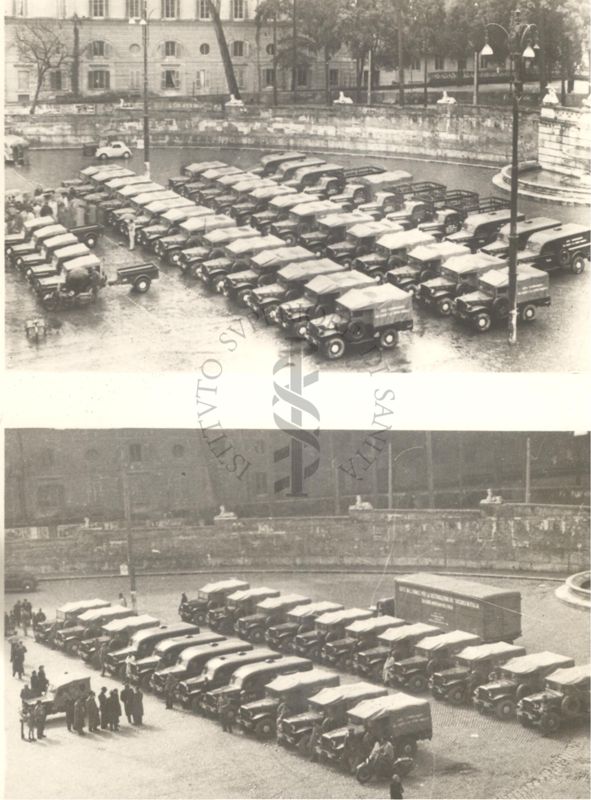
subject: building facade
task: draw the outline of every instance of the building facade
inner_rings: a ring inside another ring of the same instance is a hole
[[[293,456],[293,440],[280,430],[219,432],[206,439],[200,431],[174,430],[24,430],[5,431],[5,514],[7,526],[82,523],[85,518],[100,522],[124,518],[126,495],[134,519],[184,518],[194,523],[211,521],[221,505],[241,516],[324,515],[345,514],[358,494],[378,508],[445,508],[476,507],[489,487],[509,501],[524,502],[527,452],[529,447],[532,503],[589,504],[589,437],[562,433],[433,432],[385,432],[337,431],[318,434],[317,449],[305,448],[302,464],[315,470],[300,486]]]

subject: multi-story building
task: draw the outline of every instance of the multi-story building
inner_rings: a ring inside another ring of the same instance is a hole
[[[143,84],[143,52],[141,27],[128,22],[141,16],[145,0],[5,0],[5,102],[29,101],[35,91],[36,81],[34,64],[23,62],[15,41],[15,31],[33,21],[55,26],[73,54],[75,33],[79,38],[79,92],[90,97],[109,92],[132,96],[141,91]],[[146,0],[148,24],[148,80],[150,92],[170,97],[227,94],[227,85],[208,0]],[[238,86],[247,95],[269,92],[273,85],[274,52],[273,35],[270,25],[256,29],[255,14],[259,0],[220,0],[220,14]],[[40,99],[68,96],[72,88],[72,58],[68,63],[48,73]],[[297,70],[297,84],[299,91],[324,87],[324,61],[312,59],[310,65]],[[352,82],[353,64],[345,55],[336,55],[330,66],[331,81],[335,86]],[[278,69],[277,82],[280,91],[291,87],[291,69]]]
[[[128,429],[122,430],[21,430],[5,431],[5,514],[7,526],[36,525],[123,519],[126,495],[134,518],[155,520],[171,517],[210,521],[222,505],[242,516],[278,516],[288,514],[344,514],[359,494],[376,507],[476,507],[489,487],[507,500],[524,501],[528,438],[532,501],[589,504],[589,437],[562,433],[433,432],[385,432],[337,431],[318,434],[318,448],[306,447],[301,464],[316,466],[314,473],[299,486],[299,470],[289,435],[279,430],[210,432],[207,440],[201,431]]]

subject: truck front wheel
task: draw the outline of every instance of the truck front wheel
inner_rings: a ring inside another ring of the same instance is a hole
[[[495,713],[500,720],[506,721],[511,719],[515,716],[516,705],[514,701],[508,698],[499,700],[495,706]]]
[[[464,702],[465,698],[465,693],[462,687],[455,687],[449,691],[446,695],[446,699],[451,703],[455,705],[460,705]]]
[[[339,336],[334,336],[323,342],[322,349],[324,356],[330,360],[338,360],[344,355],[346,347],[344,339]]]
[[[481,312],[473,318],[473,324],[476,331],[482,333],[486,332],[490,329],[491,325],[491,319],[490,315],[486,312]]]
[[[264,641],[264,632],[261,628],[256,628],[251,632],[250,640],[254,643],[260,643]]]
[[[398,758],[403,757],[412,758],[416,755],[417,749],[416,741],[410,737],[404,737],[398,741],[396,745],[396,754]]]
[[[575,274],[581,274],[585,270],[586,262],[584,255],[579,253],[574,255],[571,261],[571,266],[570,264],[571,271]]]
[[[274,727],[273,723],[269,720],[260,720],[255,727],[255,732],[257,737],[261,739],[267,739],[273,736],[274,732]]]
[[[398,340],[398,332],[394,329],[389,328],[384,330],[380,333],[379,340],[380,346],[384,349],[391,349],[397,346]]]
[[[423,675],[419,674],[410,678],[408,683],[408,687],[414,692],[421,693],[427,690],[428,683],[427,678]]]
[[[528,304],[522,308],[520,314],[522,321],[526,322],[530,322],[534,320],[536,316],[536,308],[533,304]]]
[[[452,311],[452,303],[450,298],[443,298],[438,301],[437,305],[440,316],[449,316]]]
[[[548,712],[542,716],[540,723],[540,728],[543,735],[548,736],[557,732],[560,727],[560,717],[554,712]]]

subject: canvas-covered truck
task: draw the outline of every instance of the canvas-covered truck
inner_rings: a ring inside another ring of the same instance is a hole
[[[221,263],[227,264],[230,260],[226,258],[226,247],[231,243],[240,241],[244,243],[249,239],[260,238],[259,232],[251,226],[246,226],[211,230],[201,236],[201,248],[195,248],[184,252],[181,262],[181,269],[186,272],[201,280],[204,285],[211,288],[213,284],[213,276],[218,274],[218,268]]]
[[[434,699],[443,700],[458,705],[470,702],[476,687],[490,680],[491,674],[500,666],[511,659],[525,654],[525,647],[501,642],[493,642],[481,645],[467,647],[456,656],[454,665],[446,670],[434,672],[429,679],[429,685]]]
[[[230,208],[229,213],[236,221],[240,225],[245,224],[250,221],[252,216],[265,211],[270,201],[277,197],[284,195],[291,195],[296,193],[294,188],[275,183],[271,185],[258,186],[250,190],[244,198],[237,202]]]
[[[209,251],[202,247],[203,236],[207,233],[216,229],[235,228],[236,224],[232,218],[226,215],[216,215],[212,213],[190,219],[180,224],[177,232],[163,237],[158,242],[158,255],[165,261],[181,268],[182,272],[188,272],[193,264],[202,261]]]
[[[197,597],[181,604],[179,608],[179,615],[183,621],[201,625],[206,623],[208,612],[216,608],[223,607],[228,596],[235,592],[249,589],[249,583],[237,578],[226,579],[207,583],[198,590]]]
[[[361,681],[325,688],[309,698],[307,709],[292,716],[285,716],[277,725],[277,739],[279,743],[295,748],[303,752],[311,754],[311,749],[314,744],[311,740],[311,735],[315,726],[321,726],[323,730],[332,730],[345,724],[348,710],[364,700],[385,696],[388,691],[383,687]]]
[[[78,654],[85,662],[99,666],[97,659],[100,648],[106,644],[109,652],[127,647],[133,635],[140,630],[157,628],[161,622],[156,618],[148,614],[136,615],[114,620],[103,625],[100,635],[95,637],[87,637],[80,641],[78,649]]]
[[[105,670],[114,677],[123,677],[126,659],[131,656],[137,661],[149,656],[159,642],[179,636],[185,636],[199,634],[198,626],[182,622],[171,624],[142,628],[133,633],[127,646],[117,650],[113,650],[106,655]]]
[[[288,611],[286,622],[270,626],[267,630],[265,636],[266,641],[269,646],[283,653],[292,652],[294,639],[297,634],[302,634],[313,629],[316,619],[326,613],[342,610],[343,605],[329,601],[318,601],[298,606]]]
[[[409,622],[426,622],[448,630],[459,629],[477,634],[483,642],[502,641],[511,643],[521,636],[521,596],[518,591],[502,589],[475,581],[449,576],[420,572],[394,577],[394,590],[396,614]]]
[[[319,200],[318,196],[295,191],[289,187],[284,188],[292,190],[288,193],[275,196],[270,200],[265,210],[260,211],[253,213],[249,219],[250,224],[262,233],[270,232],[272,225],[288,218],[291,209],[302,203],[310,203]]]
[[[223,253],[216,257],[203,261],[202,275],[208,275],[208,284],[214,288],[219,294],[229,293],[225,280],[230,273],[243,271],[248,268],[250,258],[257,253],[281,247],[283,243],[281,239],[272,235],[256,235],[239,238],[226,244],[223,249]]]
[[[165,237],[174,235],[179,232],[179,226],[188,219],[199,218],[206,216],[212,216],[213,212],[207,206],[201,206],[193,204],[171,209],[164,212],[160,215],[149,225],[138,231],[137,240],[139,244],[149,248],[160,256],[160,240]]]
[[[573,667],[575,661],[569,657],[547,651],[543,651],[511,659],[499,668],[494,679],[477,687],[473,695],[473,704],[480,713],[495,714],[500,720],[509,720],[515,716],[517,703],[524,698],[543,690],[545,679],[556,670]]]
[[[257,188],[271,187],[276,186],[275,181],[269,178],[260,178],[249,173],[242,176],[240,180],[234,182],[221,194],[214,198],[210,203],[217,213],[229,213],[234,206],[249,200],[250,192]]]
[[[267,177],[275,174],[281,165],[285,163],[301,162],[307,158],[306,154],[296,151],[281,151],[269,153],[261,157],[260,162],[260,167],[257,167],[252,170],[255,174]]]
[[[452,312],[454,299],[477,288],[479,279],[491,270],[503,269],[506,265],[505,260],[483,252],[469,253],[467,254],[454,256],[440,266],[439,275],[422,282],[415,295],[417,300],[423,307],[436,310],[440,316],[449,316]],[[454,243],[446,242],[453,247]]]
[[[591,226],[574,223],[566,223],[535,233],[529,237],[525,249],[518,253],[518,263],[525,263],[542,270],[549,272],[557,270],[569,270],[575,274],[581,274],[591,259]]]
[[[223,605],[209,611],[207,617],[207,623],[212,630],[221,633],[229,634],[234,632],[235,623],[243,616],[253,614],[258,603],[267,598],[280,596],[279,590],[263,586],[237,591],[229,595]]]
[[[266,598],[256,605],[256,614],[244,616],[237,621],[235,629],[239,636],[253,643],[260,643],[264,641],[267,628],[274,624],[279,624],[286,621],[287,613],[294,608],[310,602],[310,598],[297,594],[287,594],[276,597]]]
[[[275,735],[278,722],[284,718],[292,716],[305,711],[310,697],[315,695],[324,688],[339,686],[340,680],[338,675],[314,668],[310,671],[279,676],[265,686],[265,695],[262,699],[241,705],[238,710],[237,721],[244,732],[252,732],[260,739],[266,739]]]
[[[58,631],[64,629],[77,625],[78,621],[78,616],[86,611],[98,608],[104,608],[110,606],[110,602],[99,598],[81,600],[68,602],[57,608],[54,621],[46,621],[35,626],[34,635],[36,641],[42,643],[46,643],[53,646],[55,637]]]
[[[340,169],[333,166],[330,170],[325,170],[319,178],[313,182],[308,184],[304,190],[326,198],[341,194],[345,192],[352,202],[355,194],[355,189],[347,191],[350,183],[359,188],[358,180],[364,177],[383,174],[385,171],[383,167],[372,165],[362,165],[360,166],[345,168],[341,167]]]
[[[525,219],[516,223],[517,249],[522,250],[526,247],[529,239],[536,232],[559,226],[561,221],[548,217],[541,216]],[[506,223],[499,231],[495,239],[486,246],[482,248],[483,252],[500,257],[506,257],[509,255],[510,241],[509,237],[511,225]]]
[[[277,271],[288,264],[310,261],[313,257],[313,253],[300,246],[288,246],[284,246],[251,254],[247,268],[238,272],[234,272],[227,276],[224,282],[224,295],[242,305],[246,304],[246,299],[257,286],[262,286],[274,282]]]
[[[303,295],[299,298],[283,302],[277,309],[277,321],[280,326],[287,336],[304,339],[306,335],[308,322],[318,317],[322,317],[335,311],[335,303],[337,299],[352,289],[363,288],[376,285],[374,279],[356,270],[334,272],[327,275],[318,275],[305,285]]]
[[[287,243],[293,245],[299,243],[305,246],[301,237],[306,233],[315,230],[318,221],[324,217],[343,210],[343,205],[330,200],[316,200],[303,202],[291,208],[288,217],[273,223],[270,230],[273,235],[277,236]]]
[[[402,266],[407,263],[409,253],[415,248],[422,245],[432,245],[437,241],[431,234],[415,229],[387,233],[377,239],[374,251],[366,255],[354,259],[352,267],[374,277],[379,281],[385,281],[387,271],[396,267]]]
[[[418,641],[414,646],[413,653],[410,657],[397,661],[392,665],[388,675],[390,685],[402,690],[406,689],[415,692],[422,692],[427,689],[429,677],[435,672],[449,668],[453,665],[453,659],[459,652],[469,646],[482,644],[481,638],[475,634],[459,630],[453,630],[445,633],[427,637]]]
[[[525,697],[518,702],[517,711],[517,718],[524,727],[536,727],[545,735],[551,735],[557,732],[562,726],[580,720],[588,720],[590,712],[591,666],[588,664],[559,669],[548,676],[542,691]]]
[[[198,179],[200,175],[208,170],[226,166],[225,162],[217,161],[205,161],[201,162],[194,162],[187,164],[181,166],[180,175],[170,177],[168,181],[168,186],[178,192],[182,186]]]
[[[38,702],[41,702],[46,716],[52,716],[58,714],[65,713],[67,705],[71,700],[75,701],[79,698],[86,698],[91,690],[90,676],[72,671],[66,671],[53,679],[45,693],[39,697],[34,697],[23,701],[25,706],[32,711]]]
[[[334,196],[334,199],[343,200],[348,203],[349,207],[357,207],[366,212],[385,214],[396,210],[400,202],[399,188],[411,185],[413,179],[411,173],[401,170],[389,170],[371,175],[361,176],[356,180],[349,182],[342,193]]]
[[[439,634],[441,629],[433,625],[425,623],[411,623],[389,628],[378,636],[376,646],[362,650],[355,655],[353,663],[353,671],[362,676],[388,683],[388,679],[384,674],[384,667],[389,658],[392,661],[401,660],[412,655],[415,643],[429,636]]]
[[[357,620],[367,619],[373,616],[372,610],[353,607],[326,613],[316,618],[313,629],[305,631],[296,635],[293,642],[293,649],[295,653],[309,657],[315,660],[321,660],[322,650],[326,642],[342,637],[347,626]]]
[[[426,245],[417,246],[408,253],[408,259],[406,264],[389,270],[386,275],[386,281],[416,296],[420,293],[420,284],[434,278],[440,274],[442,266],[455,257],[470,254],[469,248],[449,242],[445,241]]]
[[[495,239],[499,230],[506,224],[510,222],[511,212],[509,208],[499,208],[488,211],[470,214],[466,217],[460,230],[445,237],[458,244],[464,244],[475,251],[487,245]],[[521,212],[517,212],[517,221],[523,220],[526,216]]]
[[[59,274],[63,269],[67,269],[68,262],[81,257],[90,255],[89,249],[83,244],[79,242],[60,248],[53,253],[50,261],[30,267],[26,268],[26,277],[30,284],[35,287],[38,280],[44,277],[50,277]]]
[[[74,653],[80,640],[85,636],[94,634],[98,635],[103,624],[111,620],[129,616],[130,610],[124,605],[110,605],[93,607],[76,614],[76,624],[63,628],[57,632],[54,641],[56,647],[68,653]]]
[[[20,232],[12,234],[6,234],[4,237],[4,249],[5,255],[8,259],[12,255],[13,249],[16,245],[24,244],[30,241],[35,231],[42,228],[56,224],[56,220],[51,216],[42,216],[24,222],[22,230]]]
[[[357,620],[345,628],[345,638],[325,642],[322,652],[322,661],[330,665],[351,672],[355,657],[357,653],[376,644],[378,635],[390,628],[394,628],[404,625],[404,620],[388,615],[382,615],[362,620]]]
[[[204,188],[197,193],[193,195],[194,199],[198,200],[199,202],[220,210],[217,204],[218,200],[227,196],[234,185],[246,181],[252,181],[259,182],[261,179],[252,173],[245,171],[238,171],[233,173],[229,173],[216,179],[211,185]]]
[[[344,240],[326,246],[326,256],[337,262],[349,267],[355,259],[371,253],[377,240],[383,235],[403,230],[399,224],[386,219],[382,219],[364,223],[360,223],[348,228]]]
[[[322,355],[330,360],[335,360],[344,356],[348,348],[373,343],[386,350],[396,347],[400,331],[412,330],[413,326],[412,295],[390,284],[386,284],[357,289],[352,289],[335,301],[334,313],[309,321],[305,335],[310,344],[319,349]]]
[[[311,250],[318,256],[324,255],[328,245],[339,243],[344,240],[348,229],[358,224],[375,221],[371,214],[355,211],[341,211],[329,214],[318,220],[313,230],[303,233],[298,240],[301,245]]]
[[[453,301],[452,312],[457,319],[468,323],[477,333],[486,333],[494,323],[499,324],[508,318],[510,309],[508,292],[509,286],[509,275],[508,268],[487,271],[479,280],[477,289],[460,296]],[[548,273],[525,264],[520,264],[517,268],[517,308],[518,318],[523,322],[529,323],[535,320],[538,307],[548,307],[551,303]]]
[[[223,641],[225,637],[209,631],[184,635],[162,640],[154,646],[153,654],[137,659],[131,664],[130,675],[131,682],[145,690],[150,689],[150,679],[154,672],[174,665],[182,652],[188,648]]]

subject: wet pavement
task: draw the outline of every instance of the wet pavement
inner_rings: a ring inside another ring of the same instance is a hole
[[[218,295],[209,294],[192,278],[184,278],[175,267],[162,266],[160,276],[146,295],[131,294],[126,286],[106,287],[95,306],[50,313],[42,309],[19,274],[10,270],[6,275],[6,355],[8,368],[24,370],[195,371],[208,357],[219,358],[229,369],[250,366],[268,374],[287,341],[275,327],[247,316]],[[380,356],[379,369],[395,372],[442,371],[583,371],[589,364],[590,327],[588,309],[589,269],[582,276],[555,272],[551,277],[552,306],[541,309],[534,323],[519,326],[517,347],[508,347],[504,326],[480,335],[453,320],[440,318],[416,307],[414,331],[401,333],[399,347]],[[339,155],[334,159],[352,165],[373,162],[410,171],[416,180],[435,180],[449,187],[476,190],[482,197],[493,195],[507,197],[492,185],[493,169],[410,159],[368,158]],[[6,188],[52,187],[77,174],[80,168],[93,162],[76,150],[33,150],[29,168],[6,169]],[[203,148],[153,150],[151,171],[156,181],[165,182],[169,176],[179,174],[182,163],[215,158],[247,168],[258,162],[261,151]],[[353,352],[340,361],[329,363],[315,352],[304,347],[304,366],[333,370],[360,371],[376,369],[376,358]],[[103,258],[106,270],[113,275],[115,266],[145,260],[139,247],[132,255],[109,229],[95,252]],[[565,221],[587,222],[589,210],[523,200],[519,208],[527,214],[553,216]],[[44,318],[49,333],[41,343],[29,343],[23,330],[26,319]],[[140,172],[144,166],[137,155],[129,165]]]
[[[81,737],[67,732],[62,716],[49,722],[44,741],[29,745],[20,739],[17,703],[22,683],[6,674],[5,707],[7,752],[5,797],[10,798],[194,798],[253,797],[366,798],[387,796],[387,785],[375,782],[362,787],[354,778],[328,766],[310,762],[272,741],[264,743],[238,733],[224,734],[216,722],[182,710],[166,711],[163,702],[148,694],[144,697],[146,726],[138,730],[123,720],[120,733],[102,732]],[[513,722],[503,723],[468,708],[456,708],[432,700],[433,740],[419,743],[416,769],[404,781],[405,797],[472,798],[584,798],[589,796],[588,736],[583,725],[562,731],[554,737],[546,738]],[[524,644],[530,652],[547,649],[573,656],[580,664],[588,660],[589,620],[585,613],[558,603],[553,594],[557,583],[541,580],[503,580],[503,587],[522,591]],[[261,584],[350,604],[364,605],[389,593],[390,576],[363,575],[250,573],[244,576],[253,585]],[[152,613],[163,621],[174,621],[181,590],[192,596],[210,575],[139,576],[139,611]],[[52,617],[55,608],[65,601],[98,595],[114,602],[119,592],[129,593],[125,578],[86,578],[80,581],[66,580],[43,582],[31,601]],[[76,659],[27,640],[27,673],[42,663],[50,680],[66,669],[90,675],[93,690],[118,685],[109,678],[103,678]],[[13,605],[18,595],[6,595],[6,604]],[[8,649],[5,645],[5,662],[8,666]],[[562,625],[555,623],[559,612]]]

